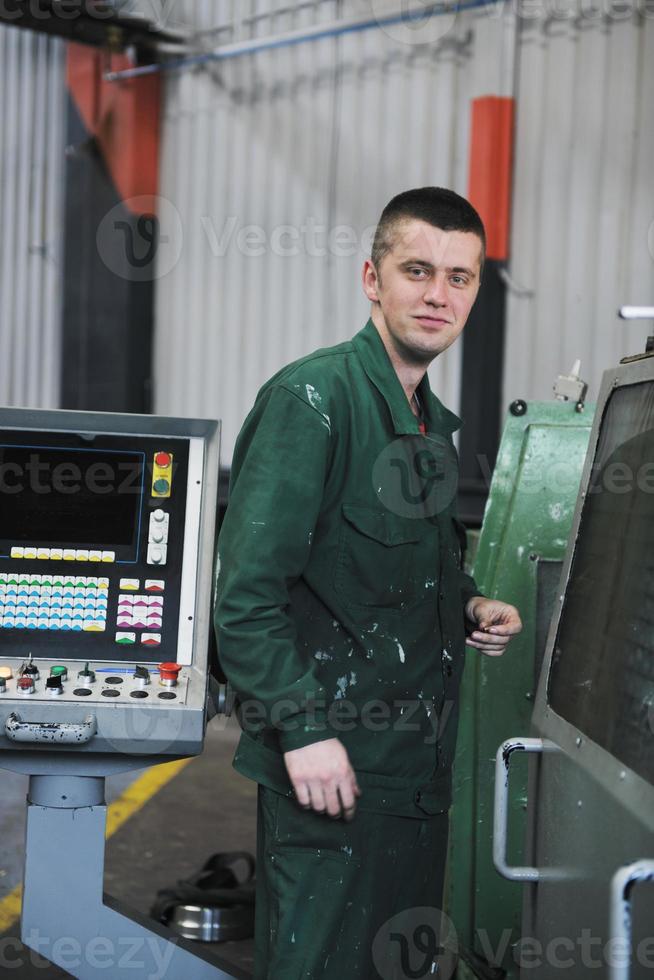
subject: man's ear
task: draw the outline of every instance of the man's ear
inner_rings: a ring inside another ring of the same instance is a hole
[[[377,271],[371,260],[367,259],[364,264],[362,272],[362,282],[364,291],[368,299],[372,302],[379,302],[378,291],[379,281]]]

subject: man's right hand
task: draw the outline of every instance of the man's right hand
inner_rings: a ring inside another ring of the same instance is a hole
[[[356,799],[361,793],[346,750],[338,738],[331,738],[284,753],[284,761],[298,801],[304,808],[327,814],[334,818],[342,816],[347,820],[352,820],[356,805]]]

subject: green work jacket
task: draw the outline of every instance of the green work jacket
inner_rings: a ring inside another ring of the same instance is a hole
[[[276,791],[291,794],[282,753],[336,735],[345,746],[362,788],[361,808],[422,817],[448,809],[457,720],[457,696],[465,649],[465,602],[479,590],[461,568],[462,529],[455,517],[457,461],[451,435],[461,422],[433,396],[426,372],[417,390],[426,431],[423,435],[374,324],[370,321],[351,341],[317,351],[283,368],[262,387],[237,439],[232,465],[229,502],[217,545],[215,612],[220,664],[234,689],[243,732],[233,764],[239,771]]]

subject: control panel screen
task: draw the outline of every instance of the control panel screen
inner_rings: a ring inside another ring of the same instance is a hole
[[[185,652],[193,625],[193,562],[189,560],[184,571],[187,520],[195,519],[193,507],[187,507],[189,485],[196,494],[202,478],[202,459],[192,439],[151,434],[89,433],[0,429],[0,656],[23,660],[81,660],[101,672],[100,663],[127,660],[146,663],[177,661],[180,645]]]
[[[145,454],[65,448],[57,449],[40,446],[19,446],[0,444],[0,554],[7,556],[15,543],[43,545],[126,549],[121,557],[135,561],[141,500],[143,494],[145,463]]]
[[[651,749],[654,718],[654,579],[652,575],[654,548],[654,383],[644,382],[617,388],[607,403],[584,504],[574,556],[552,658],[548,694],[549,702],[555,711],[644,778],[654,783],[654,756]]]

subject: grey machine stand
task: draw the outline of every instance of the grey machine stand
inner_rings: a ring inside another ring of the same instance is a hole
[[[219,424],[213,421],[95,413],[0,409],[0,767],[29,775],[21,938],[25,944],[81,980],[125,974],[137,978],[244,978],[248,975],[219,961],[154,921],[122,907],[103,892],[107,775],[200,754],[211,700],[207,661],[219,451]]]

